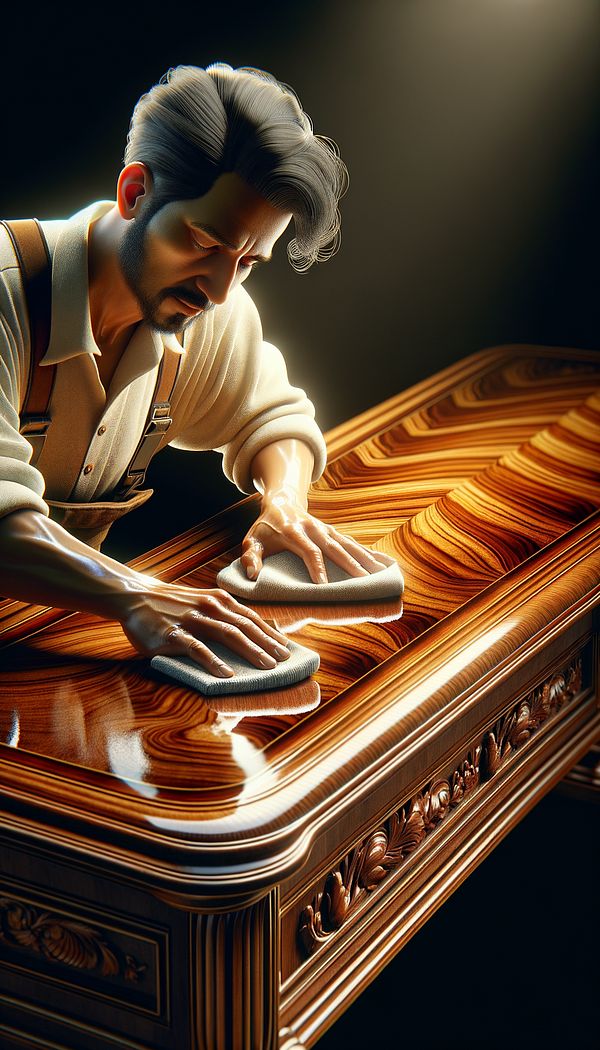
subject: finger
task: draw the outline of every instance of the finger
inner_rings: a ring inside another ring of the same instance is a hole
[[[194,621],[194,634],[199,633],[208,641],[217,642],[254,666],[264,669],[271,669],[277,666],[277,659],[255,642],[235,624],[225,621],[199,615]]]
[[[306,523],[306,530],[312,537],[315,543],[327,557],[331,561],[338,566],[350,576],[357,577],[368,575],[368,571],[352,554],[347,551],[340,541],[344,538],[332,528],[324,524],[317,519],[312,519]]]
[[[303,527],[297,527],[286,539],[286,546],[303,560],[313,583],[320,584],[328,582],[327,574],[322,550],[319,545],[310,539]]]
[[[336,533],[336,538],[345,549],[365,568],[370,572],[376,572],[390,566],[390,560],[378,552],[364,547],[350,537]]]
[[[170,628],[165,639],[165,645],[160,649],[160,653],[171,656],[182,655],[189,657],[210,673],[217,677],[224,678],[234,676],[234,671],[229,665],[214,654],[209,648],[179,625]]]
[[[276,660],[284,660],[289,658],[290,653],[285,642],[273,637],[265,631],[259,617],[252,619],[246,615],[246,610],[239,612],[225,609],[215,603],[216,607],[214,611],[215,615],[207,617],[197,610],[190,610],[182,619],[182,624],[193,634],[206,632],[207,623],[214,622],[232,625],[256,647],[268,654]]]
[[[271,624],[260,616],[252,607],[242,604],[226,591],[221,590],[210,591],[210,596],[216,598],[221,605],[230,610],[247,618],[257,625],[270,637],[284,646],[287,646],[287,636],[278,630]]]
[[[321,522],[317,521],[306,526],[315,529],[316,536],[313,532],[313,539],[319,543],[327,556],[351,574],[357,576],[366,574],[361,569],[369,573],[377,572],[389,565],[389,561],[377,552],[370,551],[352,538],[341,533],[330,526],[324,526]],[[322,532],[324,527],[327,531],[325,538]],[[348,561],[344,555],[348,556],[352,561]]]
[[[345,571],[350,577],[363,577],[369,575],[369,571],[339,543],[330,537],[324,544],[324,552],[328,559]]]
[[[254,537],[247,537],[242,544],[242,553],[240,561],[249,579],[254,580],[258,577],[263,565],[263,558],[264,548],[262,543]]]

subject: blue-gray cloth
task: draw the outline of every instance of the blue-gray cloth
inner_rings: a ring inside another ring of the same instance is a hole
[[[405,586],[399,564],[390,556],[376,552],[389,563],[379,571],[363,576],[353,577],[327,558],[324,559],[328,578],[328,583],[313,583],[303,560],[289,550],[265,558],[258,580],[249,580],[239,558],[218,573],[216,584],[237,597],[264,602],[350,602],[400,597]]]
[[[235,676],[222,679],[211,674],[190,658],[179,656],[171,657],[159,655],[152,658],[151,667],[209,696],[254,692],[285,687],[306,679],[319,668],[319,655],[312,650],[288,640],[290,655],[288,659],[278,662],[274,668],[269,669],[257,668],[224,646],[215,642],[205,643],[215,654],[232,668]]]

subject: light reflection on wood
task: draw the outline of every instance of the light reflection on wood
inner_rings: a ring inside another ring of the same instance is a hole
[[[386,603],[357,607],[255,607],[303,643],[319,652],[322,664],[314,680],[322,699],[295,690],[210,701],[151,672],[147,662],[134,653],[119,627],[82,615],[68,615],[0,602],[0,630],[12,644],[0,654],[0,738],[22,749],[85,768],[112,772],[133,790],[217,790],[231,798],[252,767],[241,768],[232,749],[232,736],[247,741],[247,754],[257,756],[304,720],[316,729],[323,704],[343,695],[343,691],[553,540],[562,536],[600,506],[600,400],[589,392],[600,380],[600,362],[589,355],[563,362],[557,354],[523,351],[521,359],[491,356],[483,372],[448,387],[439,397],[402,412],[402,399],[374,412],[382,426],[333,460],[312,494],[311,509],[329,522],[397,558],[406,577],[404,608],[382,609]],[[145,570],[200,586],[214,586],[216,572],[235,557],[255,504],[248,501],[226,512],[227,523],[200,527],[138,563]],[[332,440],[343,446],[350,431],[341,427]],[[369,429],[369,413],[356,426]]]

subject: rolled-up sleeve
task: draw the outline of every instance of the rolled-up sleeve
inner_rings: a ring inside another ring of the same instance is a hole
[[[4,270],[0,274],[0,518],[20,509],[30,509],[49,515],[49,508],[43,497],[45,485],[43,475],[30,464],[32,448],[28,441],[19,434],[19,407],[21,380],[26,358],[25,347],[26,338],[22,312],[15,303]]]
[[[242,492],[253,492],[251,465],[257,453],[268,444],[287,438],[303,440],[311,448],[314,458],[313,481],[320,477],[326,462],[326,449],[322,434],[316,423],[314,406],[303,390],[290,384],[283,356],[275,346],[263,340],[260,319],[254,303],[242,287],[234,294],[231,310],[224,325],[214,324],[212,346],[201,358],[200,370],[204,379],[195,386],[196,399],[187,422],[171,443],[180,448],[211,448],[223,454],[223,470]]]

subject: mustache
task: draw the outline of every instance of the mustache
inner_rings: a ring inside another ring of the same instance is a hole
[[[216,304],[211,301],[203,292],[189,292],[185,287],[172,287],[164,290],[160,298],[165,299],[173,295],[181,298],[186,302],[203,310],[206,312],[214,308]]]

